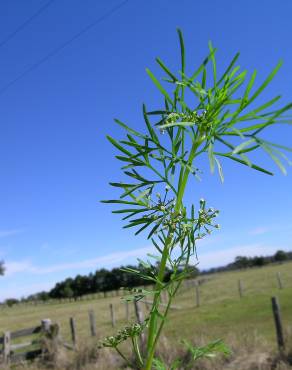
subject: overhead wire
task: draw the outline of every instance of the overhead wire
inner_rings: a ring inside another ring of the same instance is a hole
[[[10,41],[19,33],[24,29],[35,19],[45,11],[55,0],[49,0],[33,14],[20,25],[4,39],[1,41],[0,42],[0,48],[7,44]]]
[[[130,0],[124,0],[118,4],[110,9],[105,13],[101,16],[83,28],[75,34],[72,37],[61,44],[54,49],[45,56],[34,63],[20,74],[5,85],[0,89],[0,96],[5,92],[12,86],[20,80],[40,66],[59,53],[65,48],[71,44],[98,24],[105,20],[124,6]]]

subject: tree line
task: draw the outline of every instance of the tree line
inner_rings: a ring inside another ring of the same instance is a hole
[[[286,252],[282,250],[278,250],[274,255],[270,256],[259,256],[251,257],[241,256],[237,256],[233,262],[224,266],[213,268],[206,270],[200,272],[200,274],[206,274],[215,273],[223,271],[230,271],[234,270],[245,269],[255,267],[261,267],[273,263],[281,263],[285,261],[292,260],[292,252]]]
[[[110,270],[103,268],[87,275],[78,275],[74,278],[68,278],[63,281],[59,282],[48,292],[43,291],[29,296],[22,301],[42,300],[44,301],[50,299],[71,298],[76,299],[81,296],[100,292],[104,292],[122,289],[125,288],[129,289],[150,284],[153,282],[144,280],[142,276],[146,275],[147,269],[158,269],[158,264],[154,266],[145,264],[140,264],[137,266],[133,266],[129,265],[125,267],[114,268]],[[168,268],[163,281],[169,281],[172,271]],[[198,274],[198,270],[194,267],[190,267],[192,277],[194,277]],[[127,269],[139,270],[139,275],[129,273]]]

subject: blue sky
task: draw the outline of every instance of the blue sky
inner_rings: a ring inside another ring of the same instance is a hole
[[[19,26],[47,2],[38,0],[16,1],[0,3],[0,120],[1,124],[0,147],[1,180],[0,185],[0,258],[6,260],[7,274],[0,278],[0,299],[12,296],[17,297],[52,287],[54,283],[66,277],[135,261],[136,257],[143,257],[151,248],[144,236],[134,237],[130,231],[121,229],[122,224],[118,216],[112,215],[110,206],[98,202],[102,199],[111,198],[113,190],[107,185],[110,180],[120,181],[119,165],[114,158],[114,151],[105,138],[106,133],[119,138],[123,134],[113,122],[115,116],[135,127],[142,127],[141,103],[145,102],[149,108],[155,108],[162,101],[144,70],[146,66],[157,72],[153,58],[159,56],[178,71],[179,61],[176,27],[180,27],[184,33],[189,67],[196,67],[208,53],[207,44],[210,39],[218,49],[217,57],[219,68],[223,68],[237,51],[241,52],[240,65],[250,71],[257,68],[260,83],[282,57],[284,64],[279,73],[264,95],[266,99],[279,93],[283,95],[283,103],[291,102],[292,71],[291,26],[292,4],[290,0],[258,2],[247,0],[233,1],[229,0],[201,2],[186,0],[169,0],[127,1],[117,11],[101,20],[120,1],[66,0],[52,1],[44,11],[7,42],[3,43]],[[209,204],[221,210],[220,217],[221,230],[197,247],[201,268],[225,264],[238,255],[272,254],[278,249],[292,250],[292,230],[291,169],[286,177],[264,155],[259,158],[259,163],[275,171],[275,177],[270,177],[228,161],[224,162],[225,183],[221,184],[218,176],[211,176],[208,168],[204,168],[203,182],[193,182],[187,198],[192,199],[206,198]],[[97,24],[55,55],[7,88],[18,76],[94,21],[99,19]],[[269,132],[266,137],[291,147],[292,128],[287,126]]]

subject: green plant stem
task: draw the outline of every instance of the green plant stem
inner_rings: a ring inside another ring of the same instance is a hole
[[[156,284],[155,288],[157,291],[154,296],[154,300],[150,317],[149,329],[148,333],[147,352],[147,358],[145,368],[145,370],[151,370],[156,344],[160,336],[161,330],[156,333],[157,321],[157,312],[156,312],[158,300],[159,300],[160,296],[159,286],[163,279],[165,273],[166,265],[169,253],[169,247],[172,242],[171,231],[169,230],[168,234],[163,251],[159,270],[158,275],[158,281]],[[190,172],[190,168],[186,168],[181,177],[182,181],[179,187],[177,199],[175,209],[176,213],[180,211],[181,206],[185,190]],[[203,141],[205,137],[203,137],[198,140],[193,142],[193,143],[189,157],[188,162],[189,167],[191,167],[196,154],[197,149]]]
[[[115,349],[122,358],[124,359],[128,366],[132,367],[132,364],[131,363],[123,354],[117,347],[114,347]]]
[[[178,290],[181,285],[183,280],[180,280],[177,284],[177,285],[174,291],[170,297],[161,322],[154,341],[151,349],[151,353],[152,359],[153,359],[157,343],[163,328],[165,323],[165,318],[167,317],[169,309],[170,309],[172,301],[176,294]],[[188,266],[189,261],[190,257],[190,252],[188,252],[188,254],[185,268],[189,267]]]
[[[193,143],[189,157],[188,162],[188,167],[186,167],[184,171],[180,175],[181,181],[178,186],[178,188],[179,186],[177,199],[175,209],[176,212],[179,212],[181,207],[184,194],[190,172],[190,170],[198,148],[204,140],[206,138],[203,136]]]
[[[169,309],[170,309],[173,298],[177,290],[181,284],[182,281],[181,280],[178,284],[177,288],[176,288],[173,296],[171,296],[169,300],[162,319],[160,324],[151,349],[151,354],[152,358],[153,358],[158,340],[162,331],[163,327],[165,323],[165,319],[167,316]]]
[[[157,306],[160,296],[160,290],[159,292],[160,285],[163,280],[164,275],[168,256],[169,247],[172,241],[171,233],[169,233],[167,237],[162,256],[159,270],[158,275],[158,281],[155,286],[156,293],[155,293],[153,302],[152,311],[150,316],[150,320],[148,333],[147,350],[147,354],[151,353],[151,349],[152,349],[155,336],[156,327],[157,323],[157,311],[156,313]],[[146,369],[151,369],[153,358],[153,354],[151,359],[148,355]]]
[[[143,366],[143,361],[140,351],[139,346],[137,341],[137,337],[133,337],[132,340],[132,342],[134,350],[135,353],[139,363],[139,366]]]

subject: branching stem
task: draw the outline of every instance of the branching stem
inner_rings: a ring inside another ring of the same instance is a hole
[[[156,311],[158,303],[160,299],[161,291],[158,286],[159,282],[162,282],[164,277],[166,266],[167,260],[169,256],[169,248],[172,243],[172,235],[170,229],[166,240],[163,251],[158,275],[158,282],[156,286],[157,293],[155,293],[152,308],[149,327],[147,347],[147,358],[146,363],[145,370],[151,370],[154,355],[157,342],[164,324],[164,320],[162,320],[160,327],[157,332],[157,313]],[[182,183],[178,190],[177,200],[176,202],[175,211],[178,212],[180,211],[183,197],[190,172],[189,168],[186,168],[182,176]],[[196,141],[194,140],[188,161],[189,167],[191,167],[196,154],[197,149],[201,143],[204,139]],[[172,297],[170,297],[166,312],[167,313],[172,301]]]

